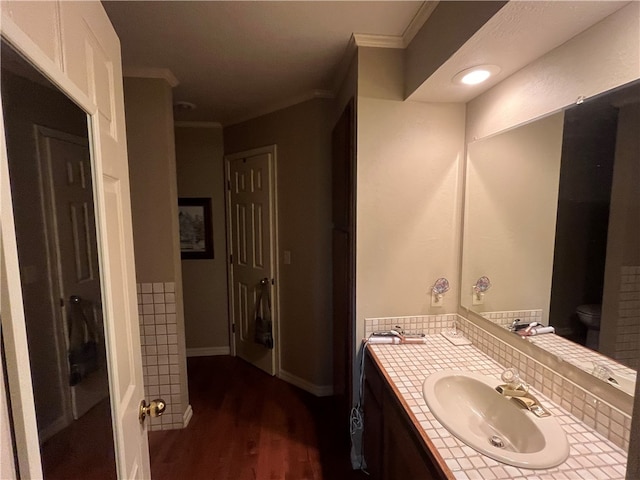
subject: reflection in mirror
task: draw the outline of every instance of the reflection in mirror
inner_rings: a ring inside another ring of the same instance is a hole
[[[44,478],[116,478],[115,458],[109,394],[93,196],[92,173],[88,135],[87,115],[14,51],[3,42],[1,54],[2,82],[2,99],[12,198],[34,399]]]
[[[557,335],[540,333],[527,339],[628,393],[633,394],[633,384],[640,359],[640,135],[640,82],[634,82],[568,109],[511,130],[468,144],[462,278],[463,286],[462,305],[503,326],[522,334],[520,326],[534,322],[554,326]],[[492,287],[479,301],[473,290],[476,279],[485,274],[492,279]],[[585,347],[598,351],[600,355],[588,351]]]

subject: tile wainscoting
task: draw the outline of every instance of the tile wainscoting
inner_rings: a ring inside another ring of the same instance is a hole
[[[632,368],[637,369],[640,367],[640,360],[639,356],[640,346],[640,266],[623,266],[621,269],[620,288],[618,298],[618,315],[617,332],[615,348],[615,356],[617,360]]]
[[[150,419],[150,430],[167,430],[184,428],[188,420],[185,409],[182,404],[178,344],[175,287],[175,282],[155,282],[153,283],[137,283],[137,289],[145,394],[148,400],[161,397],[166,403],[165,413],[160,417]]]

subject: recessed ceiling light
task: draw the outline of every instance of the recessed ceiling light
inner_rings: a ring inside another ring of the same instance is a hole
[[[464,70],[456,74],[452,79],[453,83],[469,85],[476,85],[485,81],[490,77],[495,75],[500,72],[500,68],[496,65],[479,65]]]

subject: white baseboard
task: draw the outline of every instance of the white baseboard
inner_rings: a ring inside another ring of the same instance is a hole
[[[186,356],[188,357],[211,356],[230,355],[230,347],[225,346],[223,347],[209,347],[187,348],[186,351]]]
[[[329,396],[333,394],[333,385],[317,385],[310,382],[306,380],[291,374],[282,369],[281,368],[278,377],[283,380],[304,390],[318,397]]]
[[[193,411],[191,406],[189,403],[184,413],[183,414],[183,428],[187,427],[193,415]]]

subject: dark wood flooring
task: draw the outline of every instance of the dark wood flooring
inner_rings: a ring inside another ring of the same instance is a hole
[[[41,454],[43,473],[45,480],[116,480],[117,476],[109,398],[106,398],[69,426],[46,441],[41,447]]]
[[[193,357],[188,359],[189,394],[194,414],[188,427],[182,430],[154,431],[149,434],[152,480],[201,479],[230,480],[347,480],[368,478],[363,472],[352,470],[349,459],[348,425],[338,421],[336,400],[331,397],[319,398],[265,373],[236,357],[221,356],[217,357]]]

